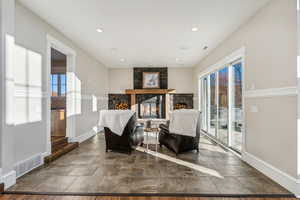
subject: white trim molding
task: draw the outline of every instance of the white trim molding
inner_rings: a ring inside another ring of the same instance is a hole
[[[294,194],[296,195],[294,196],[300,197],[300,180],[293,177],[289,175],[275,167],[270,164],[251,154],[247,152],[243,152],[242,155],[242,159],[249,164],[279,184]]]
[[[10,172],[5,174],[0,177],[0,182],[4,183],[5,189],[7,189],[12,186],[16,184],[16,172],[13,170],[11,171]]]
[[[242,46],[242,47],[234,51],[229,55],[225,57],[221,60],[214,64],[210,66],[198,74],[198,106],[201,111],[201,104],[201,79],[207,76],[212,73],[217,72],[222,69],[227,67],[229,70],[229,82],[231,82],[230,78],[233,77],[231,73],[232,73],[232,69],[233,65],[241,61],[243,70],[242,71],[242,104],[243,112],[242,116],[244,123],[245,121],[245,90],[245,76],[246,60],[246,50],[245,46]],[[242,149],[245,149],[246,139],[246,133],[245,126],[243,126],[242,131]],[[228,144],[230,145],[232,137],[231,138],[230,134],[232,134],[229,129],[229,136]],[[219,73],[216,73],[216,85],[218,85],[218,79]],[[232,87],[229,87],[229,93],[233,93],[232,92],[230,88]],[[231,118],[232,113],[229,113],[229,119]],[[218,94],[216,102],[218,102]],[[218,86],[216,92],[218,93]],[[232,97],[229,94],[230,98]],[[218,104],[217,107],[219,106]]]
[[[243,65],[244,68],[245,64],[244,60],[245,60],[246,49],[245,47],[241,47],[241,48],[235,51],[218,62],[210,66],[205,70],[200,73],[198,77],[198,79],[220,69],[224,68],[227,64],[234,62],[235,60],[242,59]]]
[[[21,161],[17,163],[14,165],[14,169],[16,173],[16,177],[18,178],[37,168],[43,165],[44,163],[44,155],[42,153],[38,153],[40,154],[37,154]]]
[[[67,56],[67,72],[70,72],[75,73],[76,63],[76,51],[62,42],[52,36],[48,34],[47,35],[46,37],[47,41],[47,78],[48,76],[47,85],[47,118],[46,116],[47,122],[47,128],[46,147],[47,151],[46,149],[47,154],[51,154],[51,82],[50,78],[51,72],[51,48],[53,48],[59,51]],[[72,141],[75,137],[76,125],[75,127],[76,121],[75,117],[70,115],[70,117],[67,117],[66,130],[66,136]],[[68,88],[72,88],[74,86],[70,86],[68,82],[67,84],[67,90],[69,89]],[[70,97],[71,96],[67,95],[67,99],[66,101],[68,102]],[[68,113],[70,109],[67,109],[67,116],[69,116]]]
[[[52,45],[50,46],[61,52],[65,54],[70,55],[68,54],[76,55],[76,51],[66,45],[62,42],[52,36],[48,34],[47,35],[47,41]]]
[[[77,142],[81,143],[87,140],[96,135],[101,131],[99,130],[98,129],[94,127],[93,129],[85,133],[74,138],[69,141],[72,142]]]
[[[269,97],[286,96],[297,96],[298,94],[296,85],[292,87],[278,88],[261,89],[253,90],[249,90],[245,92],[245,98],[262,98]]]

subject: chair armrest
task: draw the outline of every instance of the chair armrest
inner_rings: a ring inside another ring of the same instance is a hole
[[[162,131],[168,133],[169,133],[169,127],[168,126],[164,124],[160,124],[159,127],[161,130]]]

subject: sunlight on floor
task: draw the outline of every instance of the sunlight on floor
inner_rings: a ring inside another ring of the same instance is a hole
[[[195,164],[178,159],[167,155],[159,153],[159,152],[152,151],[142,147],[138,147],[135,149],[141,152],[144,152],[162,159],[190,168],[201,172],[215,177],[224,179],[224,178],[220,173],[215,170],[204,167],[199,165],[195,165]]]

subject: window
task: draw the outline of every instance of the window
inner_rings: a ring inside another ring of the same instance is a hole
[[[233,148],[238,150],[241,151],[242,141],[242,132],[243,120],[242,93],[242,64],[241,62],[237,62],[232,65],[233,73],[233,85],[232,89],[233,89],[232,93],[233,97],[232,112],[232,124],[231,122],[232,130],[232,139],[231,143]]]
[[[97,97],[93,95],[92,96],[92,111],[95,112],[97,111]]]
[[[202,130],[206,132],[223,144],[228,146],[238,151],[241,151],[242,143],[243,114],[242,113],[243,109],[242,104],[242,63],[240,59],[223,67],[220,66],[219,70],[211,72],[210,74],[206,75],[200,79],[200,86],[202,118]]]
[[[52,96],[66,96],[66,74],[52,74],[51,77],[51,84]]]
[[[202,129],[206,131],[208,131],[208,123],[207,119],[209,118],[207,118],[208,112],[207,107],[208,101],[207,103],[208,87],[208,81],[207,77],[206,77],[201,80],[201,87],[202,85],[201,92],[202,90],[201,95],[203,98],[204,96],[202,103],[201,108],[202,106],[202,115],[205,117],[202,117]]]
[[[60,74],[60,93],[61,95],[59,96],[66,96],[66,74]]]
[[[209,104],[208,108],[209,110],[209,131],[208,131],[212,136],[216,136],[217,132],[217,115],[218,117],[217,108],[217,94],[216,96],[217,90],[217,86],[216,88],[217,82],[216,73],[212,73],[209,77],[209,100],[208,98]]]
[[[225,144],[228,144],[228,100],[229,102],[228,93],[228,67],[226,67],[218,71],[218,136],[221,142]]]

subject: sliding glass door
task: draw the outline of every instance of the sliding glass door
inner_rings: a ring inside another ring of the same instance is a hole
[[[228,144],[228,96],[228,68],[226,67],[218,71],[218,138],[222,143],[227,144]]]
[[[207,131],[208,131],[208,100],[208,77],[203,77],[205,78],[201,79],[201,96],[203,97],[201,103],[202,104],[201,107],[203,108],[202,111],[202,130]]]
[[[217,86],[216,88],[217,82],[216,73],[213,73],[209,75],[209,100],[208,98],[209,102],[208,108],[209,112],[209,119],[208,133],[216,137],[217,133],[217,115],[218,117],[217,108],[217,95],[216,97],[217,91]]]
[[[242,141],[243,111],[242,104],[242,64],[241,59],[233,63],[230,63],[222,68],[207,75],[201,79],[201,94],[202,126],[202,130],[203,130],[223,144],[228,146],[238,151],[241,151]]]
[[[232,74],[233,72],[232,79],[233,86],[232,89],[232,105],[231,110],[232,108],[231,114],[232,112],[231,119],[232,117],[231,124],[232,135],[231,140],[231,147],[239,151],[241,151],[242,145],[242,136],[243,120],[242,89],[242,64],[239,60],[238,62],[232,64]]]

